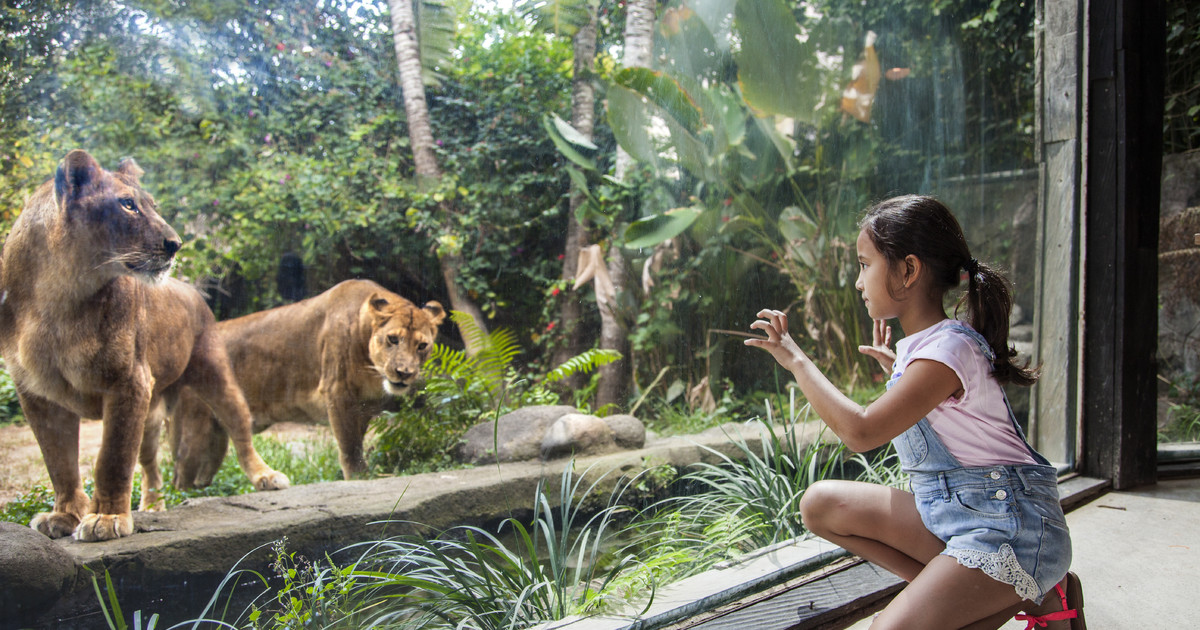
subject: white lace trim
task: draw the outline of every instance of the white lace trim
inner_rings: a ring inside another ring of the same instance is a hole
[[[991,577],[1001,582],[1013,585],[1018,595],[1025,600],[1038,601],[1040,593],[1036,581],[1021,566],[1011,546],[1005,542],[997,552],[988,552],[970,549],[957,549],[945,550],[946,554],[957,559],[960,564],[969,568],[979,568]]]

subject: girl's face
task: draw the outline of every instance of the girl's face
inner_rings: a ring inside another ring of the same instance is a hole
[[[856,243],[859,272],[855,285],[856,289],[860,291],[869,315],[873,319],[890,319],[899,316],[900,304],[894,297],[891,289],[898,280],[886,258],[876,248],[866,230],[860,232]]]

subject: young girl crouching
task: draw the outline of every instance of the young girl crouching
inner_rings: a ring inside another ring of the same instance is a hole
[[[1037,380],[1036,370],[1014,362],[1016,353],[1008,344],[1011,292],[1005,278],[996,270],[972,258],[960,226],[949,210],[934,198],[916,195],[891,198],[867,210],[857,240],[859,274],[856,283],[873,324],[873,344],[858,349],[876,360],[890,376],[885,394],[864,408],[838,391],[790,337],[786,313],[765,308],[751,326],[767,335],[744,343],[766,350],[793,375],[815,412],[851,450],[862,452],[892,442],[910,479],[911,492],[863,482],[821,481],[808,489],[800,504],[801,516],[810,531],[898,575],[909,583],[873,621],[871,628],[998,628],[1014,616],[1040,628],[1083,629],[1082,592],[1077,576],[1070,572],[1071,537],[1058,498],[1056,469],[1027,443],[1001,387],[1005,382],[1028,386]],[[958,306],[965,307],[965,321],[948,318],[942,302],[946,293],[960,284],[960,271],[966,271],[969,285]],[[897,319],[906,336],[892,349],[889,319]]]

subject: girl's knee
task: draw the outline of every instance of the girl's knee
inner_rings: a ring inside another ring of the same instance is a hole
[[[842,503],[843,499],[835,481],[823,480],[813,484],[806,490],[799,503],[799,509],[802,521],[809,531],[820,534],[827,529],[826,527],[830,518],[836,511],[838,505]]]

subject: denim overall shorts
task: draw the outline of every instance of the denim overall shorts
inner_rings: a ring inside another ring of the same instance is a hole
[[[956,558],[964,566],[981,569],[990,577],[1013,586],[1020,598],[1038,603],[1066,574],[1072,558],[1070,535],[1059,501],[1056,469],[1029,445],[1006,399],[1010,421],[1037,464],[1001,465],[964,468],[943,444],[925,417],[892,441],[904,470],[910,477],[910,487],[923,523],[935,535],[947,544],[943,554]],[[965,335],[976,343],[990,362],[995,354],[981,335],[966,326],[951,324],[948,330]],[[900,376],[895,373],[888,384],[889,389]]]

